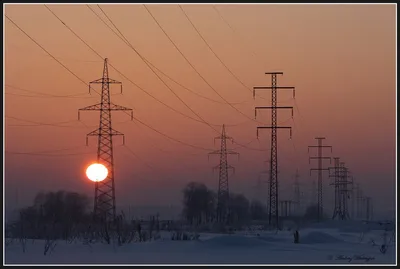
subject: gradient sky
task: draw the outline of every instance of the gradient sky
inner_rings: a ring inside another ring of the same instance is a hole
[[[234,77],[214,55],[196,32],[178,5],[146,5],[152,14],[191,63],[215,90],[245,114],[253,119],[255,106],[270,106],[270,91],[263,91],[254,101],[250,89],[254,86],[270,86],[271,79],[263,72],[282,71],[285,75],[277,77],[279,86],[296,86],[296,100],[287,89],[278,93],[279,105],[296,106],[292,121],[290,111],[278,111],[278,122],[293,127],[293,140],[289,141],[289,131],[280,129],[278,136],[281,197],[291,198],[294,172],[299,169],[302,192],[308,194],[316,174],[310,177],[309,168],[316,168],[317,162],[308,163],[308,156],[315,156],[316,151],[307,152],[307,145],[316,145],[315,137],[324,135],[326,144],[333,146],[333,153],[326,151],[327,156],[340,157],[347,165],[367,196],[374,198],[374,212],[389,211],[395,209],[396,83],[396,5],[215,5],[222,16],[210,5],[182,5],[188,16],[217,55],[239,80]],[[17,200],[19,206],[29,203],[38,191],[65,189],[93,195],[94,186],[85,177],[84,171],[87,164],[96,159],[96,138],[89,139],[89,147],[85,147],[85,136],[98,125],[99,112],[83,112],[80,119],[84,124],[77,121],[77,109],[100,102],[98,94],[89,95],[87,87],[35,44],[5,18],[5,144],[6,152],[5,175],[7,204],[13,206]],[[123,82],[124,92],[120,96],[118,85],[111,88],[113,103],[133,108],[136,118],[168,136],[206,149],[195,149],[169,140],[121,112],[113,113],[114,128],[124,133],[126,144],[135,154],[123,147],[121,138],[114,138],[116,192],[118,205],[177,205],[181,203],[183,186],[190,181],[202,181],[212,189],[217,189],[218,173],[212,174],[212,166],[219,164],[218,156],[207,157],[207,152],[219,148],[212,140],[218,134],[208,125],[185,118],[153,99],[110,67],[110,77]],[[269,147],[270,131],[261,131],[259,141],[256,140],[256,122],[249,120],[224,102],[196,73],[178,52],[142,5],[102,5],[103,10],[139,53],[169,76],[191,90],[216,102],[198,96],[179,86],[164,76],[160,75],[179,97],[207,122],[217,125],[227,124],[227,133],[246,148],[230,144],[240,154],[240,159],[230,157],[230,164],[236,167],[236,173],[230,177],[230,190],[254,197],[259,173],[267,168],[265,162],[269,157]],[[151,71],[134,51],[125,44],[94,15],[86,5],[48,5],[69,27],[134,83],[175,109],[193,118],[197,118]],[[7,4],[4,13],[61,62],[86,82],[101,78],[103,66],[102,60],[69,31],[44,5],[15,5]],[[333,190],[324,174],[325,204],[331,209]],[[271,113],[263,110],[256,119],[269,125]],[[105,19],[99,8],[93,4],[92,9]],[[19,152],[41,153],[45,155],[14,154]],[[71,95],[78,94],[71,98],[53,97]]]

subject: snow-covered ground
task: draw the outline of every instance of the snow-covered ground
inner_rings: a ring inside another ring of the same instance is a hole
[[[391,241],[386,253],[382,254],[379,249],[383,241],[383,230],[368,230],[366,226],[350,229],[346,226],[334,228],[311,227],[300,230],[300,244],[293,244],[293,235],[292,231],[266,232],[240,232],[231,235],[213,234],[201,234],[198,241],[172,241],[168,232],[163,232],[160,240],[142,243],[133,243],[119,247],[114,245],[96,244],[88,246],[78,242],[69,244],[64,241],[59,241],[51,254],[43,255],[44,249],[44,241],[28,241],[24,254],[19,242],[15,242],[5,248],[5,264],[12,264],[338,264],[396,264],[396,258],[395,241],[390,239],[392,232],[388,232],[387,242]]]

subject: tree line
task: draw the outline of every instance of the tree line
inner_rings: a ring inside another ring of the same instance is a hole
[[[18,220],[6,226],[7,237],[17,235],[31,239],[42,239],[49,236],[51,230],[51,239],[67,239],[78,236],[87,237],[95,232],[99,233],[99,229],[93,221],[93,217],[91,207],[91,199],[85,195],[74,192],[60,191],[55,192],[41,192],[36,195],[31,206],[20,209]],[[180,227],[186,226],[197,227],[207,224],[214,223],[216,219],[217,194],[203,183],[195,182],[190,182],[183,188],[182,213],[182,219],[179,223]],[[249,200],[242,194],[229,193],[230,207],[231,225],[238,229],[255,221],[265,222],[268,218],[267,208],[263,203],[257,200]],[[125,237],[133,237],[132,231],[137,231],[137,223],[132,220],[126,220],[124,213],[122,211],[117,218],[119,235],[124,234]],[[305,217],[311,219],[316,216],[317,209],[311,205],[306,211]],[[150,226],[150,230],[154,230],[154,227],[160,227],[157,219],[151,218],[148,222]],[[101,229],[102,236],[109,239],[108,230]]]

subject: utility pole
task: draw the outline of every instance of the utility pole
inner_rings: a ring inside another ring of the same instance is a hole
[[[294,87],[277,87],[277,74],[283,75],[283,72],[266,72],[265,74],[271,75],[271,87],[259,86],[253,87],[253,98],[255,98],[255,90],[264,89],[270,89],[272,98],[272,105],[268,107],[255,107],[255,116],[257,116],[257,109],[271,109],[272,113],[271,118],[271,126],[257,126],[257,139],[259,129],[265,129],[263,128],[271,129],[271,142],[270,165],[270,183],[269,210],[269,224],[272,225],[272,219],[274,218],[276,228],[279,228],[279,217],[278,210],[279,206],[278,201],[278,167],[277,134],[277,129],[280,128],[286,129],[290,129],[290,139],[292,136],[292,131],[291,127],[283,126],[277,126],[277,109],[291,109],[293,118],[293,106],[277,106],[277,89],[288,89],[293,90],[293,99],[295,96],[295,92]]]
[[[309,153],[309,149],[314,147],[318,148],[318,157],[309,157],[309,164],[311,159],[317,159],[318,161],[318,167],[319,168],[315,169],[314,168],[310,169],[310,175],[313,170],[319,171],[318,172],[318,176],[317,205],[317,213],[318,221],[320,221],[323,215],[323,203],[322,182],[322,171],[326,170],[329,171],[329,169],[327,168],[322,168],[322,160],[325,159],[329,159],[331,163],[331,158],[329,157],[323,157],[322,154],[322,149],[325,148],[330,148],[332,153],[332,146],[322,146],[322,141],[326,138],[322,137],[317,137],[314,139],[318,140],[318,145],[316,146],[308,146],[308,151]]]
[[[240,154],[231,150],[227,150],[226,140],[231,140],[233,143],[233,138],[226,135],[225,128],[223,124],[221,136],[214,138],[214,144],[216,139],[221,139],[221,146],[220,150],[215,150],[217,151],[210,152],[208,156],[212,154],[216,154],[220,155],[220,164],[212,168],[214,169],[212,170],[219,169],[219,180],[217,202],[217,210],[216,214],[217,218],[217,222],[226,224],[230,219],[230,205],[229,188],[228,173],[228,169],[233,169],[234,172],[234,166],[228,165],[228,161],[227,154],[236,155]]]
[[[117,105],[111,103],[109,84],[121,84],[121,94],[122,92],[122,83],[109,78],[108,73],[108,59],[104,59],[103,77],[89,83],[89,92],[90,94],[91,84],[102,84],[101,102],[78,110],[78,120],[80,116],[80,111],[100,111],[100,119],[99,128],[87,134],[86,141],[86,145],[88,145],[88,136],[98,136],[98,141],[97,162],[104,165],[108,170],[108,176],[102,182],[95,182],[94,215],[95,220],[97,221],[101,220],[107,223],[116,220],[116,208],[115,185],[114,172],[113,149],[112,136],[123,136],[123,144],[124,142],[124,136],[121,132],[117,131],[112,128],[111,111],[131,111],[131,121],[133,118],[133,114],[132,109]]]

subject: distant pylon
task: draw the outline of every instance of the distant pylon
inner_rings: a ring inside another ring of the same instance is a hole
[[[349,175],[350,173],[344,162],[340,162],[341,170],[340,184],[341,192],[341,197],[340,195],[342,202],[342,215],[343,213],[342,219],[350,219],[348,201],[350,198],[351,193],[351,189],[349,189],[349,185],[353,184],[351,183],[353,182],[349,180]]]
[[[100,119],[99,128],[87,134],[86,143],[88,146],[88,136],[98,136],[98,141],[97,162],[103,164],[108,170],[108,174],[107,178],[100,182],[95,182],[94,214],[94,218],[98,221],[112,222],[116,220],[116,198],[115,191],[114,168],[113,149],[112,136],[122,135],[124,144],[124,136],[121,132],[117,131],[112,128],[111,111],[131,111],[131,119],[133,119],[132,109],[113,104],[110,99],[110,93],[109,84],[121,84],[121,94],[122,92],[122,83],[109,78],[108,73],[107,57],[104,61],[103,77],[89,83],[89,93],[91,88],[91,84],[102,84],[101,101],[100,103],[83,108],[78,110],[78,120],[79,118],[79,112],[84,110],[87,111],[100,111]]]
[[[308,150],[311,148],[318,148],[318,156],[316,157],[309,157],[309,160],[313,159],[317,159],[318,161],[318,168],[314,169],[314,168],[310,169],[310,175],[313,170],[319,171],[318,172],[318,179],[317,200],[317,217],[319,222],[322,219],[323,215],[323,198],[322,189],[323,191],[322,182],[322,172],[325,170],[329,171],[329,169],[327,168],[322,168],[322,160],[325,159],[329,159],[330,163],[332,158],[328,157],[323,157],[322,154],[322,149],[325,148],[330,148],[332,153],[332,146],[322,146],[322,141],[326,138],[322,137],[318,137],[314,138],[319,141],[317,146],[308,146]]]
[[[226,135],[225,128],[223,124],[221,136],[214,138],[214,143],[216,138],[221,140],[221,149],[208,153],[210,154],[216,154],[220,155],[220,164],[212,168],[214,169],[212,170],[219,169],[219,179],[217,201],[217,207],[216,212],[217,222],[225,224],[230,221],[230,207],[229,184],[229,177],[228,170],[232,168],[234,172],[234,167],[228,164],[228,160],[227,155],[229,154],[236,155],[240,155],[237,152],[227,149],[226,140],[231,140],[233,143],[233,138]]]
[[[329,169],[334,169],[334,173],[329,175],[330,177],[334,177],[334,182],[329,185],[333,185],[335,189],[334,194],[334,207],[332,220],[333,219],[337,218],[335,217],[342,218],[342,209],[340,181],[341,176],[340,165],[339,157],[334,157],[334,167],[330,167]]]
[[[334,183],[329,185],[334,185],[335,189],[335,205],[332,219],[338,218],[342,220],[350,219],[348,204],[348,200],[352,194],[352,190],[347,187],[353,183],[353,182],[349,180],[349,170],[345,167],[344,162],[339,162],[339,158],[335,156],[334,161],[334,167],[330,167],[329,169],[334,169],[334,174],[329,176],[335,178]]]

